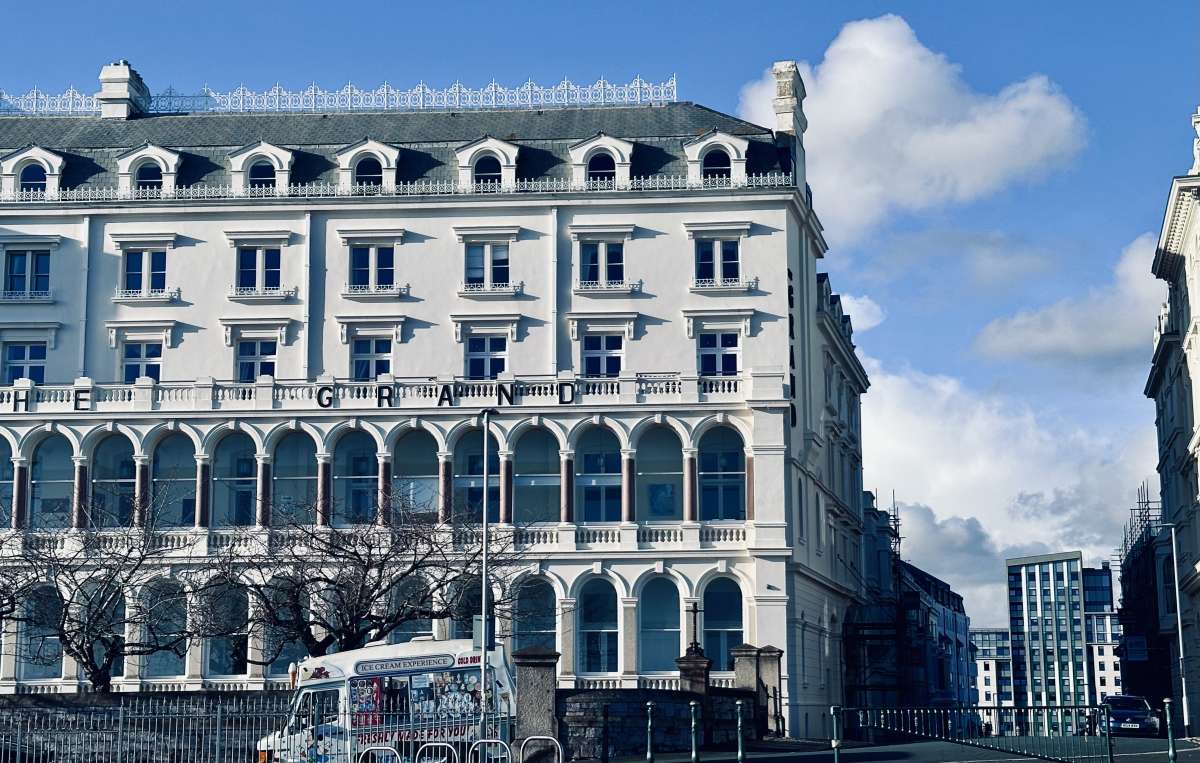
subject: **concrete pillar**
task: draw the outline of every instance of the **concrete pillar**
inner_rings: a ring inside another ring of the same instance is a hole
[[[259,527],[268,527],[271,521],[272,489],[272,459],[271,454],[257,453],[255,457],[257,465],[256,502],[256,517],[255,524]]]
[[[516,707],[516,730],[513,744],[515,750],[519,749],[522,740],[534,736],[558,737],[558,723],[556,709],[556,667],[560,657],[559,653],[547,648],[535,646],[520,650],[512,655],[516,670],[516,696],[521,698]],[[543,756],[540,752],[532,756],[535,761]],[[549,761],[549,750],[544,750]]]
[[[72,457],[74,464],[74,478],[72,496],[71,521],[71,527],[75,529],[81,529],[87,526],[88,504],[88,459],[84,456],[76,456]]]
[[[558,620],[560,631],[559,641],[561,650],[561,675],[574,677],[575,672],[576,652],[575,639],[576,621],[577,623],[576,602],[575,598],[564,598],[559,600]]]
[[[636,479],[635,464],[635,451],[631,449],[622,449],[622,522],[629,523],[635,523],[635,483]]]
[[[752,521],[755,519],[754,488],[754,459],[752,455],[747,453],[745,460],[745,516],[747,521]]]
[[[782,692],[783,685],[782,676],[782,664],[783,650],[771,645],[767,645],[758,650],[758,664],[759,678],[767,695],[767,724],[769,733],[781,736],[784,732],[784,717],[785,707]]]
[[[680,690],[702,695],[707,695],[709,687],[709,677],[711,669],[712,661],[704,655],[702,650],[694,650],[689,648],[685,655],[675,659],[680,675]]]
[[[378,478],[377,501],[377,525],[388,525],[391,521],[392,507],[392,455],[388,453],[377,453],[377,470]]]
[[[565,524],[573,522],[574,486],[574,450],[561,450],[560,455],[560,522]]]
[[[0,651],[0,693],[16,693],[17,651],[18,625],[13,619],[6,619],[0,627],[3,633],[3,643],[7,645],[13,645],[13,648],[6,648]]]
[[[696,479],[696,448],[683,448],[683,486],[682,490],[683,522],[694,522],[698,521],[695,483]]]
[[[453,453],[448,452],[438,452],[439,480],[438,509],[438,522],[444,524],[451,521],[451,510],[453,497],[452,468]]]
[[[193,637],[188,640],[185,658],[185,680],[190,684],[198,688],[203,678],[204,668],[203,662],[204,644],[205,639],[198,637]],[[196,603],[189,600],[189,619],[194,616],[191,612],[192,608],[191,604]],[[198,595],[190,590],[187,595],[191,600]],[[189,629],[197,629],[197,624],[189,622]]]
[[[638,664],[638,622],[637,609],[638,599],[634,597],[622,597],[619,601],[620,606],[619,617],[619,641],[620,653],[617,667],[621,674],[622,678],[621,682],[622,688],[636,688],[639,665]]]
[[[512,451],[502,450],[498,452],[499,464],[499,510],[498,517],[500,523],[505,524],[513,523],[513,508],[512,504],[513,494]]]
[[[317,501],[316,522],[318,526],[329,526],[332,522],[332,454],[319,452],[316,456],[317,464]]]
[[[152,498],[150,487],[150,456],[144,455],[134,455],[135,471],[135,488],[133,521],[135,526],[142,527],[147,525],[149,519],[148,515]]]
[[[757,704],[761,707],[765,705],[765,694],[759,671],[758,648],[748,644],[741,644],[731,649],[730,653],[734,663],[734,688],[755,692]]]
[[[22,457],[13,457],[11,461],[13,465],[13,503],[11,513],[11,528],[20,529],[24,527],[28,515],[27,506],[27,460]],[[0,674],[0,680],[2,680],[2,674]]]
[[[209,524],[211,493],[210,467],[209,456],[205,454],[196,454],[195,459],[197,467],[196,478],[195,524],[196,528],[207,528]],[[189,649],[195,648],[193,645],[189,645]]]

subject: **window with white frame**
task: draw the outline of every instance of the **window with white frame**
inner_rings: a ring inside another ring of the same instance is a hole
[[[237,344],[237,361],[238,381],[245,383],[254,382],[258,377],[263,375],[274,376],[276,366],[277,340],[242,339]]]
[[[125,252],[124,263],[124,293],[130,295],[141,295],[146,296],[165,293],[166,289],[166,252],[162,250],[133,250]]]
[[[270,162],[265,160],[261,160],[254,163],[249,169],[247,185],[251,188],[275,188],[276,184],[276,173],[274,165]]]
[[[697,335],[699,372],[701,376],[722,376],[737,375],[739,371],[739,332],[702,332]]]
[[[381,374],[391,374],[392,340],[386,339],[363,337],[353,339],[351,343],[351,366],[352,376],[355,381],[374,381]]]
[[[11,250],[6,252],[5,261],[5,272],[4,295],[5,299],[30,299],[49,296],[50,286],[50,251]]]
[[[582,359],[583,375],[587,377],[616,377],[620,375],[623,363],[623,334],[585,334],[582,339]]]
[[[151,161],[143,164],[138,168],[135,177],[135,188],[139,190],[148,191],[161,191],[163,187],[163,181],[162,168],[155,162]]]
[[[583,241],[580,245],[580,285],[582,288],[621,285],[625,282],[623,242]]]
[[[140,377],[149,377],[156,382],[160,381],[160,377],[162,357],[162,342],[152,342],[126,341],[123,346],[123,378],[125,384],[132,384]]]
[[[245,293],[281,291],[281,264],[280,249],[274,248],[239,247],[238,253],[236,291]]]
[[[47,354],[47,344],[43,342],[5,342],[4,347],[4,377],[6,385],[11,385],[18,379],[27,378],[38,384],[44,383]]]
[[[498,189],[502,179],[502,168],[499,159],[491,155],[484,155],[475,162],[473,170],[474,183],[478,186],[480,191],[493,191]]]
[[[395,263],[394,248],[390,246],[355,246],[350,249],[350,275],[348,292],[361,292],[393,289],[395,285]]]
[[[41,164],[33,163],[23,168],[20,173],[19,186],[19,191],[32,192],[45,192],[47,189],[47,173],[45,168]]]
[[[614,158],[608,152],[600,151],[589,159],[587,167],[587,180],[592,182],[613,183],[616,179],[616,166]]]
[[[383,170],[379,160],[373,157],[364,157],[357,162],[354,169],[354,181],[356,185],[376,187],[382,186],[383,180]]]
[[[478,290],[486,290],[490,288],[504,288],[510,286],[509,247],[507,243],[469,243],[466,247],[466,255],[464,284],[467,291]]]
[[[740,282],[739,240],[701,239],[695,242],[695,277],[697,285],[718,285]]]
[[[466,376],[471,379],[495,379],[499,374],[504,372],[507,366],[507,336],[472,336],[467,338],[466,344],[465,363]]]

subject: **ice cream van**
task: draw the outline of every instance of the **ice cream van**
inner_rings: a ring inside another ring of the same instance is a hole
[[[507,740],[515,710],[513,672],[501,648],[487,652],[489,689],[481,692],[481,663],[484,653],[468,639],[439,641],[418,639],[404,644],[380,644],[336,654],[307,658],[293,666],[294,693],[285,727],[257,742],[258,762],[263,763],[411,763],[424,745],[423,763],[466,763],[471,744],[482,738]],[[486,695],[486,714],[481,716],[481,701]]]

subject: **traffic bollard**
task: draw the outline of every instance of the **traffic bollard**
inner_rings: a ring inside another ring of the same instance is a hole
[[[841,745],[840,732],[840,726],[841,708],[838,706],[831,706],[830,711],[832,717],[831,730],[831,742],[834,763],[840,763],[840,749]]]
[[[697,701],[693,700],[689,702],[691,726],[690,736],[691,748],[691,763],[699,763],[698,724],[699,705]]]
[[[737,731],[737,763],[745,763],[744,737],[743,734],[743,700],[740,699],[735,701],[736,709]]]
[[[653,717],[654,701],[646,701],[647,720],[646,733],[646,754],[645,759],[646,763],[654,763],[653,746]]]
[[[1166,734],[1168,746],[1168,759],[1169,763],[1176,763],[1176,748],[1173,729],[1172,712],[1172,700],[1169,698],[1164,698],[1164,712],[1166,727]]]
[[[602,709],[601,746],[600,759],[601,763],[609,763],[609,707],[606,703]]]

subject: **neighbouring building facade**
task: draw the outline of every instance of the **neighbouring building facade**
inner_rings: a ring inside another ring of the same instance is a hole
[[[901,689],[900,696],[901,704],[907,706],[963,706],[975,704],[971,678],[975,669],[972,643],[970,639],[970,620],[965,611],[962,596],[954,591],[949,584],[911,564],[900,561],[901,644],[899,665]]]
[[[1195,319],[1191,312],[1191,299],[1200,273],[1200,108],[1191,120],[1197,136],[1193,145],[1193,162],[1187,173],[1173,178],[1152,266],[1153,275],[1167,283],[1167,299],[1162,308],[1153,334],[1153,352],[1144,393],[1155,402],[1158,443],[1158,468],[1162,523],[1175,526],[1177,547],[1173,565],[1171,586],[1178,580],[1182,637],[1175,633],[1175,622],[1161,623],[1175,638],[1169,640],[1172,696],[1182,698],[1180,670],[1184,671],[1188,693],[1186,706],[1200,708],[1200,522],[1196,518],[1198,495],[1196,440],[1196,396],[1191,379],[1197,375],[1200,360]],[[1194,732],[1195,721],[1189,718],[1189,733]],[[1175,706],[1182,712],[1185,703],[1177,701]]]
[[[1176,638],[1176,609],[1173,560],[1171,554],[1170,529],[1162,526],[1161,509],[1157,501],[1150,501],[1148,490],[1143,486],[1136,506],[1132,510],[1119,551],[1121,595],[1118,616],[1122,635],[1119,655],[1122,668],[1123,693],[1146,697],[1155,704],[1172,695],[1172,644]]]
[[[792,735],[827,734],[828,707],[843,701],[841,629],[847,608],[862,597],[860,398],[869,382],[854,353],[851,323],[817,264],[826,248],[805,182],[803,87],[794,62],[776,63],[776,124],[765,128],[674,98],[674,84],[547,89],[534,104],[528,91],[380,91],[210,94],[200,98],[154,97],[127,62],[104,66],[98,95],[20,100],[0,114],[0,245],[5,281],[0,307],[0,459],[5,523],[29,537],[122,525],[156,491],[176,490],[160,521],[175,526],[179,565],[201,565],[234,527],[273,527],[272,506],[316,505],[316,524],[373,523],[385,492],[425,501],[441,518],[492,495],[493,521],[512,526],[529,566],[518,607],[553,609],[560,686],[676,686],[675,659],[695,636],[713,660],[716,681],[730,681],[729,649],[743,642],[784,649],[783,705]],[[280,684],[285,677],[195,642],[179,661],[127,661],[117,689],[255,688]],[[74,691],[79,679],[69,660],[29,667],[7,650],[0,662],[0,691]],[[496,408],[489,440],[496,462],[482,484],[483,408]],[[87,497],[114,491],[126,497],[98,512]],[[700,607],[695,635],[687,609]],[[32,636],[7,628],[9,642]]]
[[[975,648],[976,677],[975,682],[976,698],[973,704],[983,708],[995,708],[994,712],[983,710],[981,714],[985,722],[991,723],[993,733],[1006,734],[1014,731],[1012,714],[1000,712],[1000,708],[1014,707],[1011,640],[1007,629],[985,628],[971,628],[970,633],[971,642]]]

